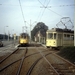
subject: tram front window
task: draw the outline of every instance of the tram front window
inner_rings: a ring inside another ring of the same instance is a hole
[[[26,38],[26,36],[24,35],[22,35],[21,38]]]
[[[53,33],[48,33],[48,39],[53,39]]]

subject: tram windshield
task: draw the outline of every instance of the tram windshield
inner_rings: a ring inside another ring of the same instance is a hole
[[[21,38],[26,38],[26,35],[21,35]]]
[[[48,39],[53,39],[53,33],[48,33]]]
[[[48,39],[56,39],[56,33],[48,33]]]

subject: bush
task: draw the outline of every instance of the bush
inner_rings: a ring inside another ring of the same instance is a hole
[[[67,59],[73,63],[75,62],[75,47],[74,46],[72,47],[65,47],[61,48],[60,52],[58,54],[63,57]]]

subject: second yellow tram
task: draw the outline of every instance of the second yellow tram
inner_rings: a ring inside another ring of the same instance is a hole
[[[19,44],[24,45],[30,44],[29,43],[29,37],[27,33],[21,33],[19,39]]]

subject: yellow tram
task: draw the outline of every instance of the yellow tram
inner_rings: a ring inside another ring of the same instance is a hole
[[[21,33],[19,39],[19,44],[24,45],[30,44],[29,43],[29,37],[27,33]]]
[[[46,47],[55,47],[68,46],[74,46],[74,31],[72,30],[66,29],[54,28],[50,29],[52,30],[47,30],[46,35]]]

